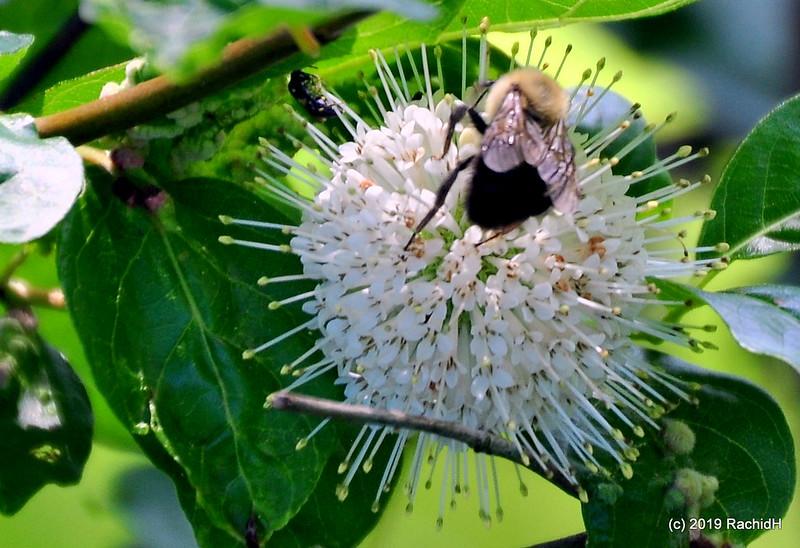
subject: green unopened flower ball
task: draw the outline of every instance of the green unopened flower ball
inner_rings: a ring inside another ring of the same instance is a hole
[[[663,422],[664,426],[663,437],[667,450],[676,455],[686,455],[692,452],[694,449],[696,438],[695,434],[687,424],[681,421],[668,419]]]

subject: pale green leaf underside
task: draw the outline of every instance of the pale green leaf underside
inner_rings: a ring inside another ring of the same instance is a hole
[[[0,85],[17,66],[24,56],[34,40],[34,36],[27,34],[16,34],[6,31],[0,30]]]
[[[739,288],[726,292],[708,292],[689,286],[681,286],[686,290],[692,293],[715,310],[720,317],[729,327],[733,336],[742,347],[752,352],[777,358],[787,363],[800,372],[800,309],[798,305],[800,298],[800,291],[795,287],[772,285]]]
[[[52,229],[68,212],[83,186],[83,164],[78,154],[66,139],[59,137],[41,140],[36,136],[32,118],[26,115],[0,116],[0,242],[21,243],[41,237]]]

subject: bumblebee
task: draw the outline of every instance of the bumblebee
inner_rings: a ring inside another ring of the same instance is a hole
[[[318,119],[325,119],[337,116],[336,110],[332,101],[324,95],[324,89],[318,76],[299,70],[295,70],[291,72],[288,87],[290,93],[305,109],[311,115]]]
[[[562,214],[573,214],[579,198],[576,177],[575,156],[566,119],[569,109],[569,96],[553,79],[533,68],[521,68],[506,74],[488,88],[485,106],[487,121],[475,109],[462,103],[455,107],[449,119],[443,154],[447,152],[452,141],[455,125],[468,115],[474,127],[482,136],[480,151],[475,155],[461,160],[441,184],[432,208],[416,227],[406,249],[442,206],[449,191],[462,171],[469,169],[471,173],[466,200],[466,209],[469,219],[478,226],[496,231],[492,238],[509,232],[530,217],[544,213],[552,207]]]

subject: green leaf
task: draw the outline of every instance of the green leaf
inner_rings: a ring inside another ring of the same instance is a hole
[[[113,30],[115,35],[129,41],[134,48],[152,55],[156,65],[163,69],[171,69],[177,66],[180,73],[185,74],[216,61],[227,43],[239,38],[261,36],[287,26],[303,27],[313,25],[327,16],[345,9],[387,9],[414,19],[428,19],[435,13],[431,6],[420,0],[246,0],[235,2],[223,2],[211,0],[182,0],[166,3],[157,3],[140,0],[83,0],[86,16]]]
[[[716,217],[704,223],[699,241],[700,247],[725,242],[730,244],[730,259],[747,259],[800,248],[800,97],[795,97],[783,103],[761,120],[740,145],[726,166],[711,203],[711,208],[717,211]]]
[[[126,62],[114,65],[93,71],[77,78],[61,81],[43,92],[29,97],[15,109],[41,116],[47,115],[73,108],[97,99],[104,85],[110,82],[119,82],[124,79]]]
[[[44,342],[38,334],[26,331],[16,319],[0,318],[0,514],[15,514],[36,493],[46,484],[71,485],[79,481],[91,448],[93,419],[87,394],[82,384],[62,355]]]
[[[79,0],[63,0],[56,2],[49,0],[10,0],[0,3],[0,19],[3,29],[16,33],[24,33],[33,35],[35,40],[28,50],[27,59],[32,59],[45,49],[47,45],[56,34],[77,6]]]
[[[312,493],[332,448],[329,436],[319,436],[303,451],[295,450],[296,441],[308,433],[314,423],[303,417],[262,409],[266,396],[285,385],[278,373],[282,365],[296,358],[312,344],[313,338],[301,332],[250,361],[241,360],[242,350],[265,342],[308,319],[297,306],[268,311],[268,303],[296,290],[291,287],[258,289],[254,283],[259,277],[299,271],[299,263],[294,257],[221,244],[216,240],[225,228],[216,217],[222,213],[280,221],[282,217],[254,195],[224,181],[199,179],[164,184],[169,197],[150,194],[145,208],[128,206],[113,194],[111,180],[92,169],[90,187],[63,226],[59,248],[59,270],[71,312],[99,386],[117,415],[148,449],[148,454],[175,479],[188,518],[210,539],[226,534],[228,543],[242,544],[250,515],[257,516],[262,539],[286,524]],[[240,229],[235,237],[281,242],[282,234],[269,235],[253,229]],[[340,396],[328,378],[319,383],[327,397]],[[119,195],[124,179],[113,186]],[[166,453],[176,462],[167,467]]]
[[[257,168],[264,168],[258,153],[259,138],[266,138],[283,150],[290,151],[294,146],[285,133],[304,138],[305,132],[301,124],[285,109],[284,104],[291,99],[284,78],[265,79],[258,76],[209,96],[191,106],[132,129],[127,133],[135,139],[140,136],[149,141],[146,169],[159,180],[171,180],[197,177],[222,179],[243,183],[252,181]],[[194,125],[187,126],[186,119],[195,120]],[[182,120],[181,111],[187,114]]]
[[[721,519],[721,537],[733,543],[749,543],[762,533],[761,529],[737,530],[727,528],[727,518],[739,520],[779,518],[785,515],[793,494],[795,483],[795,458],[792,436],[780,407],[766,392],[744,380],[704,370],[652,352],[652,359],[683,381],[696,384],[700,388],[692,392],[693,404],[683,401],[667,415],[669,422],[661,432],[650,432],[641,446],[632,479],[616,483],[612,480],[596,479],[589,489],[589,502],[582,507],[591,547],[619,547],[662,548],[689,545],[688,516],[693,514],[703,518]],[[717,479],[718,487],[714,500],[707,506],[696,504],[675,486],[676,472],[689,469]],[[696,442],[689,453],[675,450],[678,444],[667,439],[675,430],[676,423],[682,423],[693,432]],[[670,518],[684,518],[687,526],[685,533],[671,533],[667,524]],[[703,534],[716,533],[718,528],[709,526]]]
[[[34,36],[27,34],[15,34],[4,30],[0,30],[0,84],[4,81],[10,73],[14,70],[25,55],[28,49],[34,41]]]
[[[159,169],[172,171],[194,177],[216,177],[243,183],[252,181],[256,168],[265,168],[259,154],[259,138],[265,138],[277,147],[290,153],[295,147],[287,138],[286,133],[301,139],[305,139],[305,132],[300,122],[283,107],[290,98],[286,95],[269,97],[265,94],[262,100],[251,98],[252,103],[237,110],[231,109],[231,114],[237,114],[234,119],[226,119],[222,115],[214,118],[215,123],[209,122],[186,131],[183,135],[159,144],[169,149],[168,162],[163,162]],[[226,110],[239,104],[232,98],[222,104]],[[216,145],[212,155],[202,153]],[[285,84],[281,80],[279,87],[285,93]],[[239,113],[250,113],[240,119]]]
[[[195,538],[200,546],[207,547],[228,546],[231,542],[230,532],[223,528],[216,527],[208,514],[200,504],[195,490],[190,483],[184,470],[174,459],[161,444],[153,432],[144,433],[140,430],[136,437],[136,441],[152,463],[168,475],[173,482],[182,508],[193,529]]]
[[[338,67],[333,70],[323,69],[319,72],[325,75],[323,85],[335,88],[337,94],[365,119],[379,126],[385,123],[378,113],[379,119],[365,107],[365,99],[358,94],[364,92],[364,81],[379,83],[380,78],[373,63],[363,68],[363,82],[360,74]],[[462,40],[443,43],[439,45],[443,84],[439,82],[438,70],[433,58],[435,54],[430,47],[427,51],[428,62],[433,65],[430,75],[433,90],[439,88],[458,97],[462,96]],[[415,68],[422,67],[422,53],[419,48],[407,53],[403,52],[400,57],[404,73],[408,79],[407,85],[412,96],[425,92],[424,84],[413,77],[409,56],[413,59]],[[487,71],[489,80],[498,78],[509,69],[510,59],[506,53],[489,45],[489,65]],[[480,51],[480,40],[472,38],[466,40],[466,53],[468,59],[477,59]],[[465,85],[470,86],[479,79],[477,63],[467,63]],[[386,62],[394,75],[400,74],[395,56],[391,54]]]
[[[26,33],[35,36],[35,40],[29,49],[25,58],[20,65],[20,69],[31,63],[42,54],[57,36],[60,30],[64,29],[78,8],[78,0],[62,0],[55,2],[51,0],[9,0],[0,4],[0,25],[7,30],[18,33]],[[58,63],[44,74],[37,85],[37,92],[53,85],[59,81],[79,75],[92,69],[110,64],[118,59],[111,61],[106,60],[108,53],[118,48],[115,44],[109,48],[107,39],[103,45],[97,43],[91,44],[90,34],[96,36],[103,33],[98,29],[90,28],[83,34]],[[11,78],[0,84],[0,102],[5,101],[6,106],[12,106],[9,101],[17,98],[8,96],[5,92],[16,91],[8,88],[12,82]],[[90,58],[78,59],[75,54],[86,46],[90,46]],[[34,112],[14,108],[15,112]],[[96,64],[87,64],[82,61],[89,60]]]
[[[723,292],[708,292],[689,286],[682,287],[713,308],[729,328],[733,336],[741,346],[751,352],[771,356],[782,360],[800,371],[800,312],[797,307],[800,296],[800,289],[788,286],[764,285],[763,286],[745,287]]]
[[[475,28],[482,17],[489,16],[493,29],[505,31],[526,30],[532,27],[558,26],[581,21],[605,21],[654,16],[692,3],[696,0],[562,0],[543,2],[520,2],[516,0],[466,0],[457,21],[465,16]],[[455,32],[460,29],[460,23],[452,25],[449,31]]]
[[[359,69],[371,62],[369,53],[371,49],[381,49],[390,61],[396,47],[402,55],[406,47],[413,51],[423,43],[430,45],[461,39],[464,29],[471,36],[478,34],[482,17],[489,17],[491,23],[490,30],[528,30],[586,20],[616,20],[658,14],[690,3],[694,0],[561,0],[557,2],[519,2],[515,0],[436,0],[431,2],[437,9],[437,17],[424,23],[409,21],[391,13],[379,13],[345,31],[339,39],[323,47],[320,57],[314,59],[298,55],[269,69],[268,74],[281,74],[298,67],[313,64],[318,67],[318,73],[328,78]]]
[[[278,74],[287,72],[293,68],[313,64],[319,67],[319,73],[325,75],[348,69],[355,69],[371,62],[370,49],[381,49],[389,53],[393,48],[400,48],[401,54],[406,47],[412,51],[422,43],[430,45],[443,41],[461,38],[461,31],[445,38],[442,33],[447,26],[457,18],[459,10],[465,0],[437,0],[430,3],[437,9],[437,16],[432,20],[423,22],[411,21],[394,14],[383,12],[377,14],[344,31],[339,39],[322,47],[321,53],[318,59],[297,55],[269,69],[269,72]]]
[[[75,79],[87,73],[134,57],[134,53],[110,38],[104,30],[96,26],[92,25],[82,30],[75,19],[78,15],[79,0],[9,0],[5,3],[0,2],[0,26],[12,32],[32,34],[36,38],[20,68],[35,62],[37,56],[44,54],[49,44],[61,33],[71,29],[79,30],[78,35],[70,33],[66,40],[69,46],[65,51],[61,51],[58,61],[39,77],[33,88],[22,97],[17,97],[17,93],[22,89],[18,86],[4,91],[14,91],[11,97],[0,92],[0,102],[4,100],[7,106],[13,108],[13,112],[25,112],[35,115],[40,113],[34,108],[21,108],[19,103],[24,101],[27,106],[29,97],[39,94],[63,81]],[[0,83],[0,91],[6,86]]]
[[[127,39],[132,27],[137,31],[131,36],[138,51],[156,51],[156,65],[176,68],[183,77],[218,58],[223,46],[237,38],[263,35],[280,24],[311,25],[322,20],[327,8],[347,6],[354,8],[379,8],[384,10],[343,33],[340,39],[322,48],[321,56],[313,59],[299,55],[270,69],[270,74],[279,74],[314,63],[325,73],[325,60],[346,57],[329,65],[362,66],[369,61],[369,49],[380,48],[389,51],[400,44],[414,49],[422,43],[431,44],[461,38],[463,16],[467,18],[466,29],[476,35],[481,20],[485,15],[491,19],[495,30],[527,30],[533,27],[554,26],[584,20],[614,20],[655,15],[688,4],[694,0],[563,0],[558,3],[475,0],[439,0],[406,2],[378,0],[305,0],[301,3],[244,1],[235,5],[207,0],[189,0],[158,7],[148,6],[141,0],[126,3],[119,0],[84,0],[84,5],[92,8],[90,13],[115,34]],[[194,7],[191,15],[192,25],[174,23],[186,20],[187,6]],[[289,5],[309,11],[296,11],[280,8]],[[175,35],[175,28],[183,29],[179,35]],[[430,19],[423,22],[407,19]]]
[[[83,164],[76,151],[66,139],[58,137],[43,140],[38,138],[32,118],[26,114],[0,117],[0,242],[19,243],[39,238],[51,230],[69,211],[83,185]]]
[[[135,444],[114,415],[98,391],[79,339],[69,315],[61,310],[38,308],[36,314],[39,321],[38,333],[46,340],[58,341],[58,348],[67,358],[76,374],[81,378],[88,393],[94,417],[94,429],[93,442],[117,450],[129,452],[138,450]],[[54,287],[60,284],[57,276],[55,260],[55,252],[56,234],[52,234],[36,242],[37,252],[29,254],[25,262],[15,271],[14,276],[26,280],[32,287]],[[17,245],[0,244],[0,264],[6,265],[21,251]]]
[[[586,115],[581,117],[576,130],[591,137],[606,129],[613,127],[625,119],[630,117],[633,104],[629,100],[613,91],[609,91],[599,98],[587,97],[588,86],[582,86],[575,96],[574,104],[585,104],[592,109]],[[651,135],[620,159],[619,163],[611,169],[614,174],[625,176],[637,171],[642,171],[658,162],[655,141]],[[601,158],[611,158],[645,131],[647,124],[643,116],[631,120],[630,126],[602,150]],[[671,184],[671,178],[665,171],[655,176],[635,180],[628,190],[628,195],[639,197]],[[573,117],[577,120],[579,111],[573,111]]]
[[[340,501],[336,495],[336,488],[343,476],[338,472],[338,466],[345,458],[355,437],[356,429],[345,424],[335,424],[339,442],[312,496],[300,511],[285,528],[277,532],[270,540],[271,545],[283,548],[290,547],[303,548],[311,546],[324,546],[328,548],[342,548],[358,545],[379,520],[385,507],[381,507],[376,510],[371,508],[379,486],[383,468],[379,465],[369,473],[359,469],[349,486],[347,499]],[[380,464],[388,462],[393,444],[387,439],[375,457],[374,462]]]

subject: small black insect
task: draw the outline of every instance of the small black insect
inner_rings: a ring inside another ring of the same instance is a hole
[[[461,171],[471,168],[472,172],[466,200],[467,216],[481,228],[496,230],[494,237],[507,233],[532,216],[543,213],[552,207],[562,213],[573,213],[579,198],[575,172],[574,150],[569,138],[566,118],[569,108],[569,100],[565,91],[551,78],[532,68],[523,68],[508,73],[491,86],[484,111],[491,120],[487,123],[474,108],[461,104],[452,111],[449,121],[443,155],[449,150],[456,124],[468,114],[475,128],[482,136],[480,152],[459,162],[441,184],[434,205],[417,226],[406,246],[406,250],[444,203],[448,193]]]
[[[324,89],[318,76],[299,70],[295,70],[291,72],[288,88],[290,93],[305,109],[309,114],[319,119],[324,119],[337,116],[334,102],[324,95]]]

